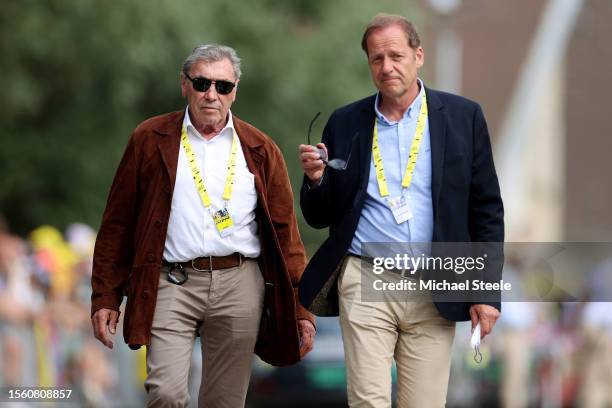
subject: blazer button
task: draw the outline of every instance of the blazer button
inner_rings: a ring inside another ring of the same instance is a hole
[[[161,220],[156,220],[155,222],[155,226],[158,228],[160,228],[162,224]]]
[[[142,298],[144,299],[148,299],[150,295],[149,291],[148,290],[144,290],[142,294]]]
[[[149,262],[153,262],[155,259],[155,258],[153,254],[149,254],[147,255],[147,259]]]

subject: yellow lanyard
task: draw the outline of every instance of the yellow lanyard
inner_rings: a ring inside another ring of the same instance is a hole
[[[189,141],[186,128],[183,126],[181,134],[181,143],[187,156],[188,161],[196,187],[203,203],[206,208],[211,212],[211,201],[203,181],[200,170],[199,170],[194,152],[190,142]],[[233,191],[233,187],[236,169],[237,151],[238,147],[237,136],[234,130],[231,149],[227,168],[228,170],[223,194],[222,198],[227,202],[231,199]]]
[[[419,153],[419,149],[422,141],[426,123],[428,118],[428,111],[426,98],[426,94],[423,92],[421,106],[414,136],[410,149],[407,166],[403,177],[402,184],[402,188],[409,188],[411,183]],[[372,151],[377,180],[381,197],[385,197],[389,195],[380,148],[378,143],[377,118],[375,118],[373,138]]]

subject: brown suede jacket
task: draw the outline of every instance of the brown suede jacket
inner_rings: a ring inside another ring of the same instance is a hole
[[[149,344],[163,253],[176,175],[184,110],[151,118],[143,122],[134,130],[118,168],[111,188],[95,248],[92,278],[92,314],[102,308],[119,310],[123,296],[128,295],[124,319],[124,339],[133,349]],[[254,176],[258,199],[256,214],[262,251],[258,260],[266,287],[263,313],[255,352],[265,361],[274,365],[287,365],[299,361],[299,336],[296,319],[307,319],[314,323],[314,317],[297,302],[297,290],[306,262],[305,251],[298,231],[293,202],[293,196],[284,159],[279,149],[270,138],[254,127],[234,116],[233,120],[249,170]]]

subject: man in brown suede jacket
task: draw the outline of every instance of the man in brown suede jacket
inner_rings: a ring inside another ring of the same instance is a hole
[[[202,338],[203,372],[198,405],[209,407],[244,407],[253,350],[265,361],[275,365],[285,365],[297,362],[311,349],[315,332],[314,319],[296,300],[296,292],[306,260],[295,217],[292,192],[281,152],[270,138],[249,124],[232,115],[230,108],[235,99],[240,75],[240,61],[233,48],[212,44],[196,47],[184,62],[181,74],[181,89],[188,102],[187,109],[151,118],[140,124],[132,134],[112,185],[96,244],[92,280],[92,321],[95,337],[112,349],[122,298],[127,295],[124,322],[124,339],[132,349],[147,345],[147,379],[144,385],[149,395],[149,406],[186,406],[189,400],[187,382],[192,350],[196,334]]]

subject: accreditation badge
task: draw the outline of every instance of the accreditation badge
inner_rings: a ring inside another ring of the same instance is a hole
[[[228,208],[223,208],[213,214],[213,220],[218,231],[220,235],[224,238],[230,235],[234,232],[234,223],[227,209]]]
[[[402,194],[402,195],[388,199],[387,202],[398,225],[412,218],[413,214],[410,207],[410,200],[406,194]]]

